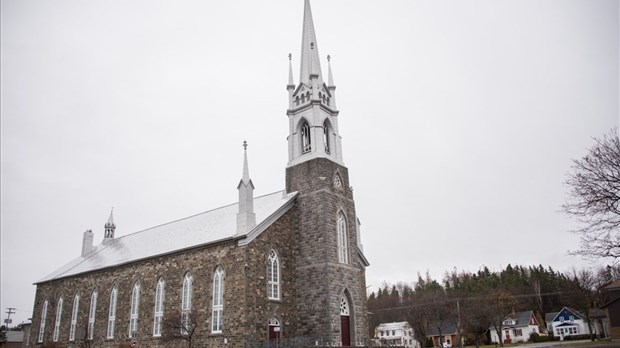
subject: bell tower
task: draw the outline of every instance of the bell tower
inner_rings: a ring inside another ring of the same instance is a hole
[[[362,252],[352,191],[349,185],[348,170],[343,163],[341,140],[338,127],[339,112],[336,106],[335,89],[330,64],[327,83],[323,80],[317,43],[309,0],[305,0],[302,39],[299,84],[294,84],[291,54],[289,56],[288,107],[289,128],[288,143],[289,159],[286,171],[286,191],[298,193],[293,213],[296,221],[294,229],[295,240],[296,312],[300,319],[294,331],[296,336],[311,338],[310,344],[350,346],[366,344],[368,339],[365,272],[368,263]],[[332,61],[328,55],[328,64]]]

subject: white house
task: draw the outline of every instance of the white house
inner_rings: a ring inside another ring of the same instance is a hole
[[[517,312],[504,319],[502,326],[502,339],[504,343],[526,342],[529,340],[531,333],[539,333],[539,324],[532,310],[528,311]],[[491,342],[499,342],[499,338],[495,327],[491,327],[490,330]]]
[[[408,322],[393,322],[391,323],[383,323],[375,328],[375,341],[383,346],[400,346],[408,348],[419,348],[420,346],[419,342],[414,337],[414,330]]]
[[[586,335],[590,334],[588,324],[583,315],[575,310],[567,307],[564,307],[560,312],[548,313],[546,314],[545,318],[547,330],[554,335],[562,338],[567,336]]]

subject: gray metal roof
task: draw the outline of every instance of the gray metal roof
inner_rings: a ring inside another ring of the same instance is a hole
[[[240,239],[240,244],[244,244],[244,239],[253,239],[291,207],[296,194],[279,191],[274,193],[254,198],[254,212],[256,216],[256,227],[247,233],[239,235],[236,228],[238,208],[238,203],[229,205],[120,237],[114,239],[109,242],[98,244],[89,254],[77,258],[37,282],[40,283],[116,266],[192,248],[235,238]]]

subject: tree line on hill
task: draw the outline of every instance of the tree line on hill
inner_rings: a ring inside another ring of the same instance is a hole
[[[503,321],[512,313],[521,311],[532,310],[541,326],[545,325],[543,318],[546,313],[557,312],[566,306],[575,309],[584,315],[587,322],[590,322],[590,310],[605,302],[604,293],[600,291],[602,286],[620,278],[620,265],[603,267],[595,270],[589,269],[575,269],[565,274],[540,265],[526,267],[508,265],[504,270],[492,272],[486,266],[475,273],[454,271],[446,272],[441,282],[434,279],[427,273],[423,275],[418,274],[418,279],[412,284],[401,282],[394,284],[384,283],[377,293],[373,292],[368,296],[369,324],[370,335],[374,338],[374,330],[380,323],[406,321],[411,324],[420,343],[425,347],[426,338],[431,331],[441,335],[449,333],[442,332],[449,324],[458,326],[457,332],[465,341],[477,345],[486,342],[490,328],[494,328],[499,335],[499,344],[503,346],[501,334]],[[458,342],[463,342],[459,336]]]

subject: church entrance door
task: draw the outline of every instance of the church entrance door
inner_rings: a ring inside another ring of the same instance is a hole
[[[280,333],[280,325],[278,320],[274,319],[270,319],[269,324],[269,348],[275,348],[279,347]]]
[[[350,331],[350,322],[349,305],[347,300],[345,296],[341,297],[340,311],[341,333],[341,345],[348,348],[351,344]]]

